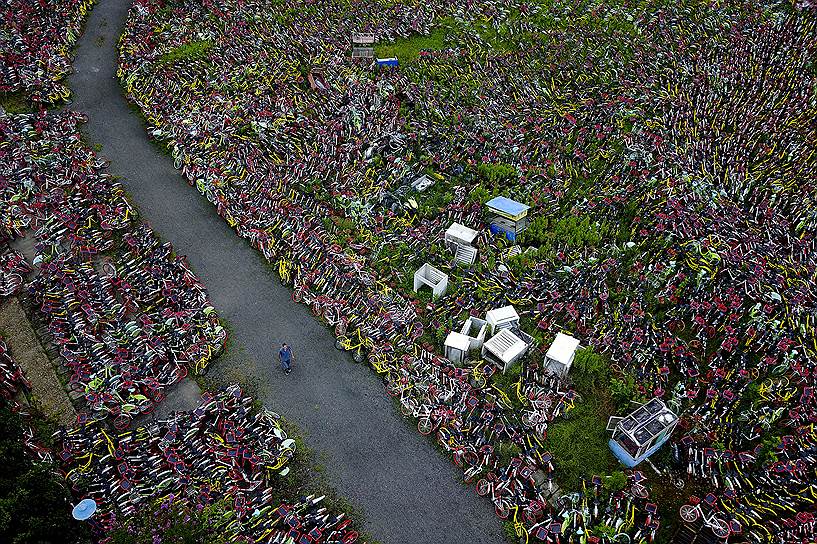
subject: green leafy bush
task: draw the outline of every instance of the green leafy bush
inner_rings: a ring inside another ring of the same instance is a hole
[[[155,544],[157,540],[164,544],[216,544],[224,541],[220,529],[232,514],[222,503],[216,503],[201,510],[192,509],[183,503],[169,498],[163,501],[157,501],[149,508],[144,509],[136,516],[128,520],[126,524],[111,533],[111,544]]]
[[[604,477],[604,484],[607,489],[611,491],[617,491],[621,490],[625,488],[627,484],[627,476],[621,471],[616,471]]]
[[[52,464],[35,462],[25,449],[22,442],[25,425],[20,415],[11,411],[8,407],[1,407],[0,412],[0,457],[3,461],[0,465],[0,542],[12,544],[26,544],[40,542],[57,542],[67,544],[88,542],[87,527],[71,518],[70,513],[72,507],[70,495]]]
[[[532,220],[525,231],[521,234],[520,243],[539,247],[543,246],[562,245],[573,248],[594,247],[598,245],[611,234],[611,228],[606,222],[599,223],[592,220],[590,216],[581,216],[569,215],[562,218],[556,219],[543,216],[537,217]]]
[[[614,400],[620,411],[628,408],[631,400],[637,400],[637,388],[633,375],[627,375],[624,379],[612,378],[610,381],[610,390]]]
[[[417,34],[403,39],[399,39],[390,44],[380,44],[376,45],[375,50],[376,56],[380,58],[397,57],[401,64],[409,64],[416,60],[421,50],[437,50],[442,49],[445,45],[445,30],[441,28],[437,28],[428,35],[421,35]]]
[[[484,180],[495,186],[501,183],[514,182],[518,181],[518,172],[515,166],[502,163],[482,163],[477,166],[477,174]]]

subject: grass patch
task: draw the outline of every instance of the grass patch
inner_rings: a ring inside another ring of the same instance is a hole
[[[160,56],[160,63],[164,65],[180,62],[189,62],[201,59],[207,56],[214,45],[210,40],[197,40],[179,46]]]
[[[11,93],[0,93],[0,106],[9,114],[15,114],[30,113],[34,111],[34,107],[28,99],[23,91],[19,91]]]
[[[376,45],[375,49],[375,53],[378,58],[391,57],[397,57],[401,63],[405,64],[416,60],[421,50],[438,50],[443,48],[446,42],[445,38],[446,30],[438,28],[428,35],[417,35],[409,38],[397,40],[393,43]]]
[[[620,465],[608,447],[609,434],[606,430],[608,417],[615,413],[615,403],[608,385],[610,376],[609,367],[605,359],[589,349],[583,349],[577,353],[571,372],[575,388],[581,396],[581,401],[567,414],[567,418],[560,419],[549,426],[546,443],[548,448],[555,456],[558,482],[563,489],[572,490],[580,487],[582,479],[594,475],[607,476],[618,470]]]

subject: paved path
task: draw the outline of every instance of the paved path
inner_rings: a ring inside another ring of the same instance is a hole
[[[111,161],[111,173],[123,175],[122,181],[148,222],[188,258],[208,289],[213,303],[234,330],[233,354],[215,365],[209,372],[254,385],[255,392],[267,406],[282,413],[304,431],[306,443],[326,460],[326,471],[331,485],[365,513],[364,529],[386,544],[435,544],[445,542],[484,544],[504,542],[500,526],[489,504],[460,483],[455,468],[397,414],[378,379],[365,367],[353,364],[350,358],[334,349],[334,338],[303,306],[292,304],[289,291],[281,287],[258,253],[235,234],[215,212],[214,208],[182,179],[169,158],[160,154],[148,141],[139,117],[130,113],[114,75],[116,59],[115,47],[129,4],[128,0],[101,0],[94,8],[78,49],[70,84],[76,98],[72,108],[88,113],[90,120],[84,129],[90,141],[104,144],[101,154]],[[274,368],[274,343],[290,342],[296,355],[295,370],[287,377]]]

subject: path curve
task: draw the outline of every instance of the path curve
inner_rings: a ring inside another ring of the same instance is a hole
[[[75,96],[71,108],[87,113],[90,121],[82,128],[91,141],[103,144],[101,154],[111,161],[111,173],[123,175],[122,182],[148,222],[182,254],[187,255],[195,271],[207,286],[212,303],[233,328],[232,355],[213,365],[212,373],[222,373],[225,378],[253,383],[263,404],[282,413],[305,432],[305,442],[324,458],[329,483],[364,512],[364,529],[386,544],[418,544],[457,543],[488,544],[504,542],[500,526],[489,504],[461,483],[455,467],[396,413],[380,382],[366,367],[353,364],[348,356],[334,349],[334,337],[301,305],[295,305],[256,251],[235,234],[216,213],[214,207],[185,182],[168,157],[161,154],[147,139],[141,120],[130,112],[115,77],[116,45],[128,10],[129,0],[102,0],[94,7],[76,51],[75,72],[68,81]],[[284,376],[274,368],[272,342],[290,342],[297,357],[293,374]],[[246,360],[237,361],[235,353],[246,353]]]

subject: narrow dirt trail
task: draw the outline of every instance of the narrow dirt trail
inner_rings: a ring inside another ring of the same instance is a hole
[[[94,8],[76,52],[75,73],[69,80],[75,96],[71,108],[88,113],[89,121],[83,128],[90,141],[103,144],[101,154],[112,162],[110,172],[124,176],[122,181],[147,221],[164,237],[172,242],[179,253],[185,254],[208,289],[213,304],[233,328],[232,354],[213,365],[210,373],[253,385],[264,405],[281,412],[304,431],[306,443],[323,458],[329,482],[365,513],[364,529],[386,544],[423,544],[452,543],[488,544],[504,542],[502,531],[490,505],[460,483],[456,469],[413,429],[395,410],[378,379],[366,367],[353,364],[348,356],[334,349],[334,338],[303,306],[292,303],[289,291],[280,285],[259,254],[233,232],[205,199],[186,183],[167,158],[150,143],[139,118],[130,112],[115,76],[117,43],[130,1],[126,0],[103,0]],[[294,371],[287,377],[277,369],[275,345],[285,341],[292,345],[297,358]]]

